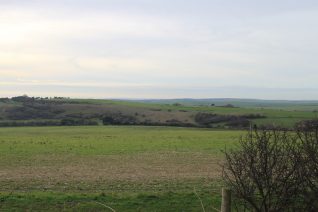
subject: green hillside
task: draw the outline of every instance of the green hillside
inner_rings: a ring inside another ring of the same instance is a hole
[[[17,97],[10,99],[0,99],[0,126],[41,126],[45,125],[49,126],[72,125],[132,125],[167,126],[197,127],[212,128],[221,128],[242,129],[247,128],[252,124],[288,127],[292,127],[298,122],[317,118],[318,112],[318,107],[315,102],[268,101],[258,100],[223,100],[211,99],[212,104],[200,104],[200,100],[152,100],[146,101],[82,99],[73,99],[59,98],[49,99],[25,97]],[[257,104],[265,106],[263,107],[257,106]]]

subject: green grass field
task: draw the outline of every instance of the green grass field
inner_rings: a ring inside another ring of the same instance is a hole
[[[219,131],[204,129],[161,127],[99,127],[42,127],[0,128],[0,211],[4,210],[81,211],[97,211],[103,209],[108,210],[101,203],[109,206],[118,211],[196,211],[201,210],[200,202],[194,191],[194,187],[202,200],[207,210],[212,210],[211,206],[219,207],[219,197],[221,169],[219,165],[222,161],[222,149],[234,146],[239,136],[245,133],[241,131]]]

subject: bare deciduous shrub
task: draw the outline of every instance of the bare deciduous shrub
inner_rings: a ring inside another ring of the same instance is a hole
[[[241,138],[238,149],[225,150],[224,179],[226,184],[231,188],[236,199],[235,203],[241,207],[237,210],[249,210],[262,212],[277,211],[302,211],[304,207],[303,199],[301,195],[305,184],[301,170],[303,166],[302,154],[297,137],[294,134],[284,130],[257,130],[255,127],[254,131],[249,132],[246,136]]]
[[[303,197],[306,204],[306,211],[318,211],[318,120],[307,121],[303,122],[297,126],[296,131],[297,129],[297,135],[300,141],[300,147],[302,152],[302,156],[303,164],[301,171],[304,179],[305,184],[303,188]]]

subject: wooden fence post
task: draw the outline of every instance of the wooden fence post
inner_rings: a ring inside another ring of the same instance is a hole
[[[221,212],[231,212],[231,191],[230,189],[222,188],[222,199]]]

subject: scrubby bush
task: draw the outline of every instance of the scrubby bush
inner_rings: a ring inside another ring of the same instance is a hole
[[[302,175],[304,179],[305,185],[303,188],[303,196],[307,207],[306,208],[307,211],[318,211],[318,199],[317,201],[318,195],[318,120],[308,120],[310,121],[305,121],[297,125],[296,132],[297,130],[297,136],[300,140],[300,144],[302,160],[303,165],[301,171]]]
[[[103,119],[102,120],[104,125],[127,125],[138,124],[137,119],[133,116],[124,115],[117,113],[119,114],[114,114],[104,115]]]
[[[61,124],[62,123],[58,120],[38,120],[40,121],[35,120],[33,121],[1,121],[0,123],[0,127],[14,127],[31,126],[60,126]]]
[[[235,115],[225,115],[206,113],[197,113],[194,118],[196,122],[200,125],[208,127],[212,126],[214,124],[221,123],[225,123],[226,126],[234,128],[244,128],[249,127],[251,123],[249,119],[254,119],[265,118],[265,116],[258,114]]]
[[[61,125],[64,126],[76,126],[89,125],[93,126],[91,125],[97,125],[99,124],[98,121],[94,120],[86,119],[74,119],[68,118],[66,119],[62,119],[61,121]]]
[[[297,127],[297,133],[280,129],[258,130],[255,126],[253,131],[248,132],[247,135],[241,138],[237,149],[225,150],[225,162],[223,165],[223,175],[225,184],[232,189],[234,193],[235,199],[234,203],[239,211],[246,210],[263,212],[294,211],[318,211],[318,205],[317,201],[318,191],[318,126],[312,122]]]

